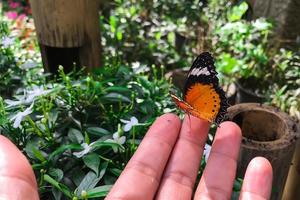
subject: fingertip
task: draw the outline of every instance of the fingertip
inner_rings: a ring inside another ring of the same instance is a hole
[[[250,162],[247,168],[246,173],[244,178],[244,182],[242,188],[242,194],[245,195],[250,196],[248,195],[259,196],[268,199],[271,193],[271,189],[273,176],[273,172],[271,164],[266,158],[260,157],[254,157]]]
[[[212,151],[216,152],[220,152],[226,155],[231,155],[229,156],[236,160],[238,156],[242,137],[241,130],[238,125],[233,122],[227,121],[222,123],[221,123],[218,129],[213,143],[213,147]],[[230,148],[227,147],[231,146],[230,147]]]
[[[254,158],[250,161],[250,162],[248,166],[251,170],[257,171],[261,173],[265,173],[272,174],[272,166],[270,162],[266,158],[262,157],[256,157]]]
[[[219,129],[218,127],[217,133],[218,133],[216,137],[226,139],[224,138],[228,138],[233,141],[231,142],[235,144],[239,144],[238,146],[240,145],[242,137],[242,133],[240,127],[235,123],[230,121],[226,121],[226,122],[221,123]]]
[[[165,121],[163,122],[167,121],[168,123],[172,123],[180,125],[181,124],[181,120],[180,119],[176,114],[172,113],[168,113],[164,114],[159,117],[158,117],[156,121]]]
[[[18,148],[13,142],[6,137],[2,135],[0,135],[0,157],[2,158],[0,161],[1,170],[0,171],[0,175],[4,175],[8,173],[14,175],[20,176],[21,177],[29,183],[34,186],[37,187],[37,185],[34,173],[30,164],[28,160],[25,156]]]
[[[223,129],[224,129],[228,130],[234,134],[236,134],[236,136],[241,138],[242,134],[242,132],[239,126],[235,123],[231,121],[224,121],[226,122],[222,122],[220,125],[220,128]]]

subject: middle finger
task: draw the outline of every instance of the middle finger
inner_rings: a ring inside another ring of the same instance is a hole
[[[207,136],[209,128],[209,122],[202,120],[192,116],[189,117],[186,115],[181,129],[179,137],[176,143],[160,184],[159,191],[157,192],[156,199],[191,199],[194,185],[202,155],[203,149]]]

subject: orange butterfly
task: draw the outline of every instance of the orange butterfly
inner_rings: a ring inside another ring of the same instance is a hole
[[[217,75],[214,64],[214,60],[210,53],[206,52],[200,54],[193,63],[189,71],[187,79],[185,84],[183,96],[183,100],[178,97],[172,93],[169,93],[179,108],[185,112],[199,118],[212,122],[216,123],[218,125],[222,122],[227,112],[227,109],[229,106],[227,99],[223,90],[219,85],[219,81],[216,75]]]

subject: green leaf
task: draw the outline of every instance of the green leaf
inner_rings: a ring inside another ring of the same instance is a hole
[[[67,197],[72,198],[72,194],[69,188],[66,186],[58,182],[50,176],[46,174],[43,176],[44,180],[45,181],[49,183],[63,193],[67,196]]]
[[[56,110],[52,110],[49,114],[49,123],[51,124],[55,124],[58,117],[58,111]]]
[[[108,140],[104,141],[97,141],[92,143],[91,146],[92,150],[94,151],[102,147],[118,148],[121,148],[121,150],[124,150],[124,147],[118,143],[112,140]]]
[[[85,134],[84,139],[85,143],[90,144],[90,138],[87,132],[85,132]]]
[[[45,157],[44,156],[41,151],[40,151],[34,147],[32,147],[32,151],[35,157],[38,159],[42,162],[46,161]]]
[[[170,32],[167,34],[167,38],[168,42],[174,46],[175,46],[175,33],[174,32]]]
[[[236,68],[238,64],[238,61],[233,57],[231,57],[231,55],[227,53],[224,53],[220,55],[219,58],[216,63],[218,70],[219,71],[225,74],[229,74],[233,73],[233,72]]]
[[[86,166],[91,169],[96,173],[97,176],[99,172],[100,163],[100,159],[98,155],[94,153],[90,153],[92,154],[89,154],[83,157],[83,160]]]
[[[122,32],[121,31],[117,31],[116,36],[117,40],[120,41],[122,40],[123,36]]]
[[[100,171],[99,176],[100,177],[102,178],[104,175],[107,169],[108,163],[109,162],[103,162],[105,163],[101,163],[100,167]]]
[[[144,76],[138,78],[140,84],[145,88],[149,90],[152,90],[150,89],[154,87],[153,86],[149,80]]]
[[[111,32],[114,33],[115,33],[117,26],[117,20],[115,16],[110,16],[109,21],[111,29]]]
[[[244,179],[238,178],[234,181],[233,190],[234,191],[240,191],[242,186],[243,180]]]
[[[242,2],[240,5],[234,6],[230,12],[229,12],[227,17],[230,22],[237,21],[241,19],[244,14],[245,14],[248,9],[248,4],[246,2]]]
[[[86,131],[91,134],[92,134],[99,136],[108,135],[111,133],[107,130],[99,127],[88,127]]]
[[[127,92],[131,92],[131,90],[125,87],[117,86],[111,86],[107,88],[106,87],[105,92],[114,92],[118,93]]]
[[[96,187],[92,189],[87,191],[89,199],[90,198],[94,198],[105,197],[109,192],[113,185],[106,185],[102,186]]]
[[[77,189],[77,196],[81,196],[80,195],[83,190],[87,191],[93,189],[101,179],[105,173],[107,166],[108,165],[106,161],[105,163],[101,164],[100,168],[101,168],[100,172],[98,176],[93,172],[92,171],[88,172],[81,182]]]
[[[81,144],[84,140],[84,138],[82,134],[79,130],[72,128],[70,128],[68,132],[68,136],[70,140],[74,143],[76,143]]]
[[[123,95],[118,93],[112,93],[114,92],[110,93],[109,93],[102,97],[103,100],[105,100],[113,102],[119,102],[121,101],[129,103],[132,101],[127,97]]]
[[[62,180],[64,174],[62,170],[57,168],[50,168],[48,172],[51,177],[53,177],[57,182],[58,180],[58,182]]]
[[[120,175],[122,171],[122,170],[116,168],[112,168],[108,170],[110,171],[110,172],[117,176],[121,176]]]
[[[62,198],[63,193],[58,190],[57,188],[53,187],[52,188],[52,193],[55,199],[56,200],[61,200]]]
[[[131,15],[132,16],[136,14],[137,10],[135,6],[130,6],[129,10]]]
[[[49,155],[49,160],[51,160],[56,156],[63,153],[64,152],[68,150],[82,150],[82,146],[78,144],[72,144],[68,145],[64,145],[60,147],[53,152]]]

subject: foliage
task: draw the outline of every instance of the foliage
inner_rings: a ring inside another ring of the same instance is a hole
[[[226,3],[221,1],[218,6],[213,2],[214,9],[206,11],[208,18],[211,23],[209,36],[212,48],[216,55],[216,65],[219,72],[221,72],[223,80],[228,84],[234,82],[238,82],[244,87],[258,94],[263,94],[266,98],[266,103],[270,103],[288,112],[291,116],[300,117],[299,110],[300,106],[299,89],[300,84],[299,55],[290,51],[283,49],[279,49],[270,43],[272,34],[273,26],[268,20],[261,18],[255,20],[249,21],[242,19],[248,8],[247,4],[244,2],[226,10]],[[222,13],[218,16],[213,14],[214,10]]]
[[[184,1],[180,0],[172,1],[168,0],[158,1],[132,1],[116,0],[110,7],[105,9],[102,18],[102,45],[106,54],[116,56],[123,62],[139,62],[143,64],[148,63],[154,64],[157,66],[163,65],[169,68],[188,66],[191,63],[194,56],[197,39],[197,28],[201,13],[202,5],[201,1],[195,0]],[[110,13],[105,15],[108,11]]]
[[[1,82],[0,89],[0,94],[5,94],[9,92],[7,89],[9,85],[11,88],[8,90],[13,90],[18,84],[20,81],[20,70],[14,66],[16,66],[16,60],[15,60],[13,51],[14,49],[12,46],[14,43],[15,45],[14,38],[9,37],[9,30],[8,23],[5,19],[3,15],[0,15],[0,37],[1,41],[0,48],[0,78]]]
[[[1,82],[0,87],[0,94],[4,96],[9,96],[19,87],[28,85],[31,82],[37,81],[38,75],[43,77],[42,72],[44,71],[40,68],[41,66],[41,59],[39,55],[38,48],[34,32],[33,20],[25,16],[18,18],[14,20],[11,20],[4,16],[3,13],[0,13],[0,41],[1,39],[0,48],[0,78]]]
[[[247,10],[247,5],[244,1],[241,5],[235,6],[227,12],[226,19],[225,21],[217,21],[214,25],[211,35],[212,41],[212,45],[217,56],[216,64],[219,71],[235,80],[240,79],[256,78],[260,80],[261,85],[256,85],[255,87],[262,90],[267,89],[263,86],[270,80],[267,74],[270,70],[269,64],[271,56],[268,47],[269,38],[272,28],[272,24],[262,18],[252,21],[242,20],[242,16]]]
[[[170,85],[166,80],[157,77],[157,69],[153,68],[153,78],[149,78],[140,68],[131,69],[127,66],[109,66],[99,71],[97,75],[82,76],[77,74],[68,75],[64,74],[61,67],[58,81],[46,82],[40,85],[32,85],[16,95],[14,99],[6,99],[0,105],[1,121],[1,132],[8,137],[23,150],[30,160],[38,178],[41,197],[49,195],[50,191],[56,199],[63,194],[68,197],[77,197],[81,200],[86,192],[88,198],[99,197],[95,193],[103,196],[114,182],[133,153],[149,126],[157,116],[169,111],[172,106],[168,93]],[[48,188],[49,184],[53,186]]]
[[[288,112],[292,116],[300,120],[300,56],[296,53],[282,49],[281,49],[279,54],[274,57],[274,62],[271,68],[278,68],[273,72],[277,72],[276,77],[276,83],[272,89],[271,103],[278,107],[282,110]]]

